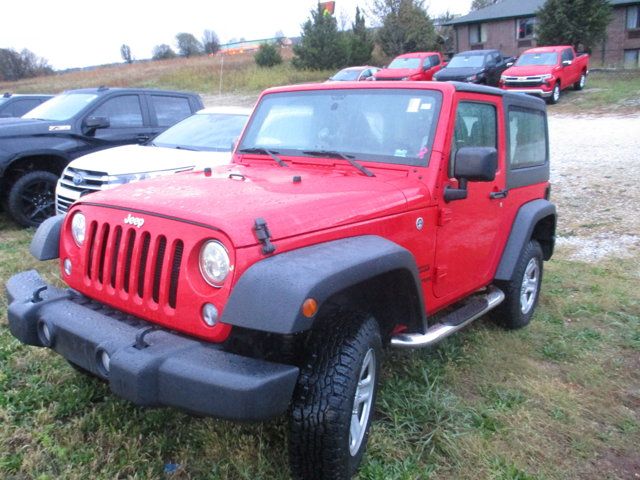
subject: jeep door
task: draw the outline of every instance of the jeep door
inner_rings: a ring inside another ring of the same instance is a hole
[[[99,149],[108,148],[127,144],[144,143],[152,137],[154,131],[150,124],[149,116],[144,97],[134,93],[110,95],[86,114],[82,121],[83,129],[86,133],[86,120],[92,117],[102,117],[108,119],[109,126],[102,128],[97,128],[93,133],[87,132],[97,141],[95,146]]]
[[[455,125],[451,125],[447,144],[451,146],[448,158],[448,169],[443,169],[439,191],[443,192],[446,187],[459,188],[459,183],[453,176],[456,153],[461,147],[492,147],[498,150],[498,167],[493,181],[487,182],[468,181],[467,198],[446,203],[442,197],[437,232],[435,271],[433,278],[433,291],[435,296],[441,298],[444,303],[460,298],[477,289],[488,284],[491,280],[501,248],[500,243],[506,235],[501,235],[504,217],[502,196],[505,188],[504,154],[505,150],[504,122],[501,97],[460,92],[454,105]]]

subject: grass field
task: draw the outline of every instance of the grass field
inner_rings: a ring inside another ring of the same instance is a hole
[[[384,363],[381,391],[368,450],[359,479],[493,479],[497,480],[640,479],[640,258],[612,259],[592,264],[570,261],[561,248],[546,267],[541,304],[529,328],[507,333],[485,318],[431,351],[389,352]],[[111,395],[106,385],[77,373],[53,352],[21,345],[9,333],[6,320],[6,299],[0,298],[0,479],[170,478],[175,479],[287,479],[286,422],[284,418],[254,426],[189,416],[172,409],[150,410],[135,407]],[[192,89],[207,94],[218,92],[217,59],[200,58],[118,67],[33,80],[12,85],[0,84],[0,90],[27,91],[52,90],[100,84],[153,86]],[[57,281],[57,263],[38,263],[27,253],[32,231],[17,229],[0,211],[0,287],[13,273],[35,267],[50,281]],[[228,61],[224,92],[254,92],[268,85],[326,78],[326,73],[295,72],[287,64],[274,70],[260,71],[239,58]],[[590,79],[590,90],[568,93],[564,100],[569,110],[590,95],[598,95],[589,108],[607,108],[606,102],[622,105],[640,96],[638,78],[615,80],[594,74]]]

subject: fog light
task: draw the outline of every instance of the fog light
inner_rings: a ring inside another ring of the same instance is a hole
[[[70,276],[72,272],[72,264],[69,258],[65,259],[63,264],[64,266],[64,271],[66,275]]]
[[[50,329],[46,322],[40,321],[37,327],[37,331],[40,342],[46,347],[51,347],[52,343],[52,334]]]
[[[213,327],[217,323],[218,319],[218,309],[212,304],[208,303],[203,306],[202,310],[202,314],[203,320],[208,326]]]
[[[105,376],[109,374],[110,368],[110,356],[106,350],[100,349],[97,354],[97,359],[98,367],[101,372]]]

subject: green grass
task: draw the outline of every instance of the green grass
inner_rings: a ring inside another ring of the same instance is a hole
[[[531,326],[516,332],[502,331],[487,318],[430,351],[389,351],[385,359],[380,394],[369,447],[359,479],[488,479],[529,480],[533,479],[634,478],[640,432],[640,301],[637,291],[637,265],[629,261],[590,265],[557,258],[547,264],[541,304]],[[245,425],[187,415],[172,409],[150,410],[136,407],[113,396],[106,385],[77,373],[58,356],[46,350],[20,345],[9,333],[6,322],[6,302],[1,299],[0,310],[0,478],[136,478],[287,479],[286,418],[261,424]],[[16,229],[0,215],[0,283],[19,270],[36,267],[51,281],[56,278],[57,262],[38,263],[27,254],[31,231]]]

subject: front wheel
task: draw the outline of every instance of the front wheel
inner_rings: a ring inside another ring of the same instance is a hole
[[[497,307],[495,311],[499,321],[506,329],[516,329],[521,328],[529,324],[537,305],[541,287],[543,268],[543,254],[540,244],[535,240],[530,240],[522,250],[511,279],[507,282],[501,282],[497,285],[505,292],[505,298],[502,304]]]
[[[47,171],[33,171],[22,176],[10,187],[7,204],[9,213],[14,220],[23,227],[35,227],[51,216],[55,215],[55,189],[58,177],[52,173]]]
[[[582,72],[579,79],[573,86],[574,90],[578,91],[583,89],[586,83],[586,73]]]
[[[292,475],[298,479],[350,479],[360,464],[366,447],[376,396],[382,350],[381,337],[378,324],[374,318],[352,313],[337,313],[328,318],[318,320],[322,324],[311,336],[307,360],[301,369],[292,404],[290,421],[289,450]]]
[[[548,103],[551,104],[557,104],[560,98],[561,93],[561,89],[560,84],[558,81],[554,86],[550,97],[548,97]]]

